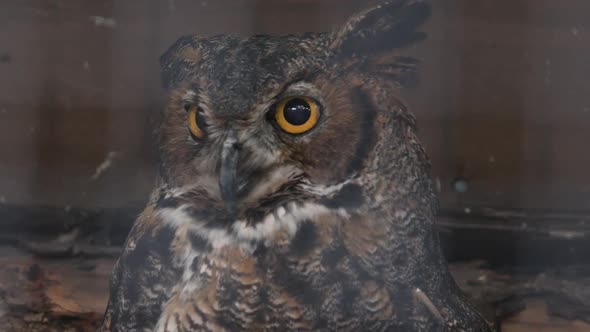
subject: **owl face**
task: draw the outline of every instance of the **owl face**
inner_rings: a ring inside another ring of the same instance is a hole
[[[375,145],[382,113],[379,101],[362,91],[365,84],[376,79],[375,72],[387,70],[395,78],[411,72],[412,65],[395,56],[389,65],[377,64],[372,54],[384,46],[378,41],[387,37],[389,48],[408,43],[422,36],[403,31],[403,40],[396,39],[395,27],[381,24],[376,32],[371,20],[363,25],[360,20],[353,27],[349,24],[332,34],[308,34],[300,36],[256,36],[245,38],[226,36],[203,38],[192,36],[182,38],[162,57],[163,79],[170,96],[160,131],[160,145],[162,160],[161,176],[170,188],[197,188],[213,200],[223,203],[228,212],[240,213],[279,193],[295,200],[306,195],[295,183],[304,183],[309,186],[326,187],[342,183],[355,176],[364,166]],[[394,87],[402,80],[389,77],[384,82]],[[417,2],[416,15],[428,15]],[[365,43],[372,33],[376,45]],[[374,12],[359,14],[368,20]]]

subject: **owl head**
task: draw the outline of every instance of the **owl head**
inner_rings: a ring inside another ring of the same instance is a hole
[[[424,34],[415,30],[429,16],[430,7],[421,0],[396,0],[386,2],[353,16],[341,27],[330,33],[310,33],[301,35],[277,36],[258,35],[245,38],[226,35],[212,37],[188,36],[180,38],[161,58],[162,78],[169,95],[160,130],[161,180],[168,188],[192,188],[208,198],[212,204],[222,204],[225,210],[237,214],[280,200],[299,200],[344,184],[351,179],[381,168],[391,167],[392,155],[400,155],[399,151],[392,154],[386,150],[407,145],[406,133],[414,128],[413,117],[396,97],[399,88],[413,80],[415,61],[398,53],[399,49],[423,38]]]

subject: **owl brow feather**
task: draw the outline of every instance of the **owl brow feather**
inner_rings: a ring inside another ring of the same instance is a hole
[[[312,81],[320,74],[321,70],[320,69],[316,69],[310,72],[306,70],[299,72],[290,79],[284,83],[277,89],[274,91],[277,91],[271,99],[271,100],[275,101],[285,94],[290,87],[299,83],[303,83]]]

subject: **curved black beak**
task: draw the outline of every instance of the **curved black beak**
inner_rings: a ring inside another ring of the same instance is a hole
[[[231,131],[223,144],[220,163],[219,184],[221,196],[230,212],[234,213],[236,209],[238,185],[237,175],[237,171],[240,154],[241,146],[238,141],[234,132]]]

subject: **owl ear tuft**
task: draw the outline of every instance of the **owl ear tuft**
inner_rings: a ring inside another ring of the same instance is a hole
[[[357,55],[374,54],[406,46],[424,39],[427,34],[415,30],[431,15],[431,8],[429,3],[423,0],[390,0],[370,9],[361,12],[351,17],[345,25],[331,35],[330,49],[335,53],[342,55]]]
[[[201,51],[198,45],[200,39],[196,36],[183,36],[176,41],[160,58],[161,76],[163,86],[167,89],[171,88],[183,81],[191,74],[201,61],[202,57]]]

